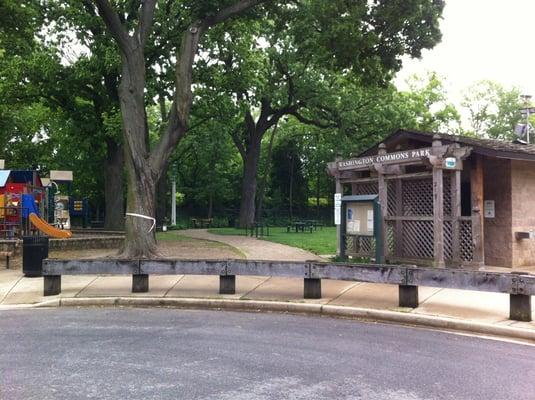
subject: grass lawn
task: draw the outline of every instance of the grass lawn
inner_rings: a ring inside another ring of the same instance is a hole
[[[336,254],[336,227],[325,227],[312,232],[300,232],[296,233],[292,231],[288,233],[286,227],[269,227],[270,235],[262,238],[264,240],[283,244],[303,249],[319,255]],[[245,235],[245,229],[227,228],[214,228],[207,230],[211,233],[225,235]]]

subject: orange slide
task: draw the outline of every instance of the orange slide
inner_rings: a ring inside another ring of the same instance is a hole
[[[29,217],[30,221],[38,230],[51,237],[58,238],[68,238],[72,237],[72,233],[70,231],[64,230],[59,229],[49,224],[44,220],[40,218],[36,213],[30,213]]]

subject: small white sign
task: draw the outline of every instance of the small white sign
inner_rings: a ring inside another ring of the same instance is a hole
[[[445,160],[445,168],[455,168],[457,163],[455,162],[457,161],[455,157],[447,157]]]
[[[373,210],[368,210],[367,213],[367,230],[369,231],[373,231],[374,225]]]
[[[495,201],[493,200],[485,200],[484,203],[484,217],[487,218],[495,218]]]
[[[334,210],[334,221],[335,225],[340,225],[341,223],[341,200],[342,194],[340,193],[335,193],[334,196],[334,201],[335,205]]]

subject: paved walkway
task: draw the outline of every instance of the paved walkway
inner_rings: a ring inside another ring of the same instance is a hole
[[[301,261],[322,260],[322,258],[310,252],[298,248],[245,236],[221,235],[209,233],[206,229],[190,229],[188,230],[180,231],[180,235],[199,239],[215,241],[227,244],[236,248],[245,255],[247,259],[286,261]]]
[[[43,278],[25,278],[20,269],[12,270],[0,269],[0,309],[21,305],[34,304],[60,298],[105,298],[115,297],[173,299],[185,298],[275,301],[291,304],[303,304],[353,307],[400,312],[406,315],[445,317],[467,322],[492,324],[498,326],[510,326],[535,332],[535,322],[521,322],[509,320],[509,295],[505,294],[425,287],[419,287],[420,306],[416,309],[398,308],[398,286],[392,285],[326,280],[322,281],[322,300],[303,300],[303,279],[259,276],[236,276],[236,295],[219,295],[219,276],[180,275],[176,276],[150,276],[149,293],[131,293],[132,278],[128,276],[103,276],[87,275],[62,277],[62,293],[58,296],[43,297]],[[251,259],[294,260],[317,260],[321,258],[308,252],[283,245],[246,237],[214,235],[202,230],[181,231],[180,234],[203,239],[219,241],[235,247]],[[535,301],[533,315],[535,320]]]

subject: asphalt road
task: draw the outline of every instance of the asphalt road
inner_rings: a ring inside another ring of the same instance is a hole
[[[216,400],[267,399],[390,399],[394,400],[443,399],[535,399],[535,347],[398,326],[305,316],[163,309],[110,309],[38,309],[0,312],[0,399],[212,399]]]

